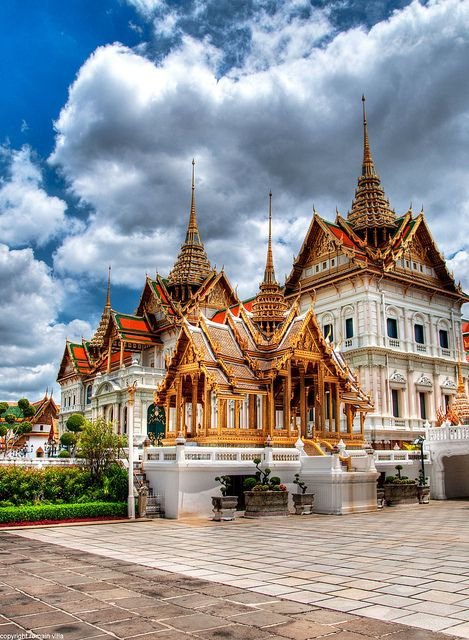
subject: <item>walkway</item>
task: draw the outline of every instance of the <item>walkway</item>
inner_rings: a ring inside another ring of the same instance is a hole
[[[111,631],[123,639],[140,633],[143,640],[188,640],[192,637],[268,640],[317,638],[327,635],[334,640],[352,640],[389,635],[397,640],[424,640],[453,637],[469,638],[469,502],[434,502],[429,505],[389,509],[373,514],[277,518],[260,522],[242,519],[225,523],[162,520],[94,526],[57,527],[1,533],[2,548],[8,547],[0,580],[4,582],[1,614],[12,617],[8,598],[31,595],[41,599],[39,611],[32,611],[27,602],[14,606],[14,622],[22,625],[29,614],[40,616],[47,608],[48,615],[37,620],[50,626],[39,631],[51,633],[62,624],[60,616],[75,615],[73,625],[96,624],[99,631]],[[92,637],[81,633],[64,635],[65,639]],[[24,555],[34,561],[19,564]],[[62,545],[53,547],[35,541]],[[125,614],[126,624],[117,620]]]

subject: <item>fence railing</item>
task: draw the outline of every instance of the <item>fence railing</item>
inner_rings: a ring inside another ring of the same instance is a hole
[[[278,463],[297,463],[300,457],[300,453],[298,449],[292,448],[239,448],[186,446],[179,445],[170,447],[149,447],[145,449],[145,454],[144,461],[152,462],[169,463],[177,461],[196,465],[199,463],[241,463],[252,462],[254,459],[259,458],[264,461],[270,461]]]
[[[426,429],[426,441],[460,441],[469,440],[469,425],[448,425],[450,426],[433,427]]]
[[[417,450],[413,451],[395,450],[375,450],[374,453],[375,463],[387,463],[392,464],[397,463],[412,464],[419,463],[421,459],[421,453]],[[424,452],[424,462],[430,462],[430,457],[428,452]]]

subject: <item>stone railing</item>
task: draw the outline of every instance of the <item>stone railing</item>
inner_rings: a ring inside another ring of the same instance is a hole
[[[60,466],[64,467],[83,464],[83,460],[78,460],[74,458],[39,458],[17,457],[9,457],[5,458],[0,458],[0,466],[26,466],[40,468],[50,466]]]
[[[460,441],[469,440],[469,425],[445,425],[440,427],[432,427],[426,429],[426,440],[430,442],[439,441]]]
[[[299,450],[295,448],[277,448],[265,447],[261,448],[209,447],[176,445],[168,447],[149,447],[145,449],[144,461],[154,463],[175,463],[196,464],[217,463],[240,464],[251,463],[254,459],[259,458],[265,463],[272,462],[280,464],[298,463],[300,456]]]
[[[374,455],[375,463],[383,463],[393,465],[398,463],[409,464],[415,464],[420,462],[421,458],[421,454],[419,450],[407,451],[409,450],[375,450]],[[430,457],[428,453],[424,451],[424,460],[426,463],[430,462]]]

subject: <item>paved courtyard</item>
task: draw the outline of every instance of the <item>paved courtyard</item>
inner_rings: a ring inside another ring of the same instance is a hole
[[[36,629],[38,633],[62,633],[66,639],[112,636],[122,638],[138,636],[145,640],[188,640],[192,638],[247,640],[309,639],[326,636],[336,640],[390,637],[397,640],[425,640],[454,637],[469,638],[469,502],[461,501],[390,509],[374,514],[277,518],[262,522],[242,519],[225,523],[196,520],[179,521],[161,520],[131,523],[43,528],[0,533],[2,551],[0,567],[1,613],[6,617],[0,633],[9,633],[9,625]]]

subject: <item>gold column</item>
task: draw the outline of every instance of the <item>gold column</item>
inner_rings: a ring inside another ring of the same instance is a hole
[[[268,428],[269,426],[268,432],[271,437],[274,435],[274,431],[276,423],[275,405],[274,388],[274,380],[272,379],[270,387],[270,392],[269,415],[269,423]]]
[[[170,398],[168,395],[166,400],[165,407],[165,436],[167,439],[169,432],[170,434]]]
[[[194,374],[191,376],[192,386],[192,403],[191,426],[191,436],[194,438],[197,434],[197,410],[198,388],[198,374]]]
[[[181,376],[178,376],[176,384],[176,415],[175,432],[177,437],[181,429],[181,419],[182,397],[182,381]],[[185,437],[185,428],[183,433]]]
[[[329,432],[332,432],[333,428],[333,396],[333,384],[329,382],[329,395],[328,399],[329,423],[328,428],[329,426]]]
[[[317,395],[320,405],[320,409],[319,430],[324,433],[325,429],[325,395],[324,372],[324,364],[321,362],[319,366],[318,375],[318,382]]]
[[[360,412],[360,431],[362,439],[364,439],[365,421],[366,414],[364,412]]]
[[[124,367],[123,366],[124,360],[124,341],[121,340],[120,347],[120,368]]]
[[[351,406],[347,404],[346,407],[347,428],[347,434],[352,434],[353,424],[353,416],[351,408]]]
[[[300,390],[300,429],[301,431],[300,435],[304,437],[306,436],[307,429],[306,426],[306,408],[305,385],[305,375],[304,366],[300,364],[299,368]]]
[[[335,385],[335,405],[336,409],[335,414],[335,431],[338,437],[339,437],[340,431],[340,404],[341,406],[340,397],[340,390],[339,385],[337,382]]]
[[[208,388],[207,379],[204,374],[203,393],[203,431],[205,436],[207,436],[208,426],[211,415],[211,410],[210,391]]]
[[[257,427],[256,420],[256,395],[252,394],[249,394],[248,399],[248,428],[253,429]]]
[[[284,423],[283,427],[287,430],[288,435],[290,435],[290,429],[291,431],[290,422],[290,405],[291,385],[289,371],[283,380],[283,391],[284,395],[283,412]]]
[[[234,400],[233,407],[234,412],[233,421],[233,426],[235,430],[239,430],[240,424],[240,418],[239,413],[240,409],[239,402],[238,400]]]

